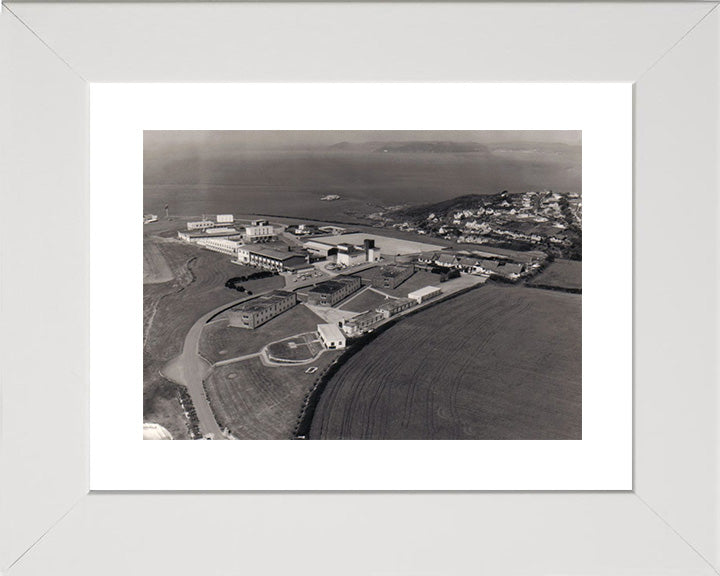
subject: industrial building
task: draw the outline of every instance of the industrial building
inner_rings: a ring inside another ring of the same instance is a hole
[[[297,302],[297,296],[294,292],[290,292],[279,290],[275,290],[269,293],[242,304],[230,310],[228,314],[230,326],[250,329],[254,329],[287,310],[293,307]]]
[[[269,242],[277,239],[277,235],[273,226],[269,224],[267,220],[256,220],[251,222],[251,225],[245,226],[243,237],[246,243],[252,243]]]
[[[353,276],[338,276],[333,279],[319,283],[309,290],[308,295],[308,303],[312,305],[325,306],[332,306],[361,288],[361,278]]]
[[[413,300],[419,304],[428,300],[442,293],[442,291],[439,287],[433,286],[427,286],[409,293],[408,298]]]
[[[234,215],[232,214],[218,214],[216,217],[216,222],[219,224],[230,224],[234,223]]]
[[[359,335],[373,328],[377,324],[386,318],[384,315],[376,310],[370,310],[345,321],[343,328],[346,333],[350,336],[354,336]]]
[[[308,268],[307,256],[293,252],[279,250],[275,248],[263,246],[252,246],[244,245],[237,248],[237,262],[243,264],[254,266],[264,269],[280,272],[289,271],[294,271]]]
[[[414,268],[412,264],[406,265],[389,264],[382,266],[373,268],[365,277],[373,287],[394,289],[411,276],[414,272]]]
[[[337,254],[336,261],[338,265],[349,267],[361,264],[367,261],[365,252],[348,243],[342,243],[337,245]]]
[[[416,301],[409,298],[389,298],[384,302],[378,306],[377,305],[376,311],[382,315],[385,320],[415,305]]]
[[[197,240],[197,244],[210,250],[218,252],[235,257],[239,248],[244,244],[239,240],[233,240],[226,238],[202,238]]]
[[[318,324],[317,330],[321,340],[326,348],[331,349],[342,349],[346,347],[346,340],[345,336],[339,328],[334,324]]]
[[[319,256],[327,259],[329,256],[337,254],[338,250],[337,246],[333,244],[327,243],[317,240],[309,240],[303,244],[303,248],[313,255]]]

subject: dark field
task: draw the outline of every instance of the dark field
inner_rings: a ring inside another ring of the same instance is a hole
[[[538,276],[532,279],[531,285],[549,286],[561,288],[578,289],[582,289],[582,262],[580,261],[558,259],[553,262]]]
[[[188,438],[186,419],[182,413],[177,397],[178,387],[161,376],[160,369],[171,359],[180,354],[186,334],[197,318],[215,307],[243,298],[242,294],[224,287],[225,281],[243,269],[239,266],[232,264],[227,256],[205,250],[170,239],[147,237],[145,241],[153,244],[154,258],[160,253],[174,275],[174,280],[164,283],[144,284],[143,300],[144,320],[143,375],[144,389],[143,420],[159,423],[169,430],[175,439]],[[282,286],[284,279],[277,277],[247,283],[246,286],[254,291]]]
[[[237,439],[291,439],[304,397],[319,373],[306,374],[305,370],[310,366],[318,366],[321,370],[340,354],[336,351],[322,353],[318,360],[310,365],[287,367],[266,367],[256,358],[251,359],[215,368],[206,381],[206,386],[213,411],[220,426],[227,426]]]
[[[321,398],[312,423],[311,439],[581,439],[581,295],[510,286],[487,285],[402,320],[372,341],[347,361],[329,383]]]
[[[355,298],[345,301],[339,308],[343,310],[347,310],[353,312],[363,312],[374,308],[385,301],[386,297],[370,289],[366,289]]]
[[[229,326],[226,321],[222,320],[205,325],[200,343],[200,354],[212,364],[221,361],[259,352],[264,346],[272,342],[298,334],[315,331],[318,325],[324,321],[301,303],[253,330]]]

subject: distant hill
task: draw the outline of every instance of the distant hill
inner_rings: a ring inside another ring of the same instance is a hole
[[[476,209],[485,205],[490,204],[497,200],[501,197],[501,193],[494,195],[469,194],[456,197],[436,203],[410,207],[393,213],[397,216],[405,217],[413,219],[418,218],[425,218],[430,214],[442,215],[453,212],[468,209]]]
[[[478,143],[472,142],[429,141],[415,141],[417,142],[384,143],[375,150],[375,152],[423,153],[488,153],[489,151],[487,147]]]
[[[489,153],[488,147],[475,142],[427,141],[391,142],[380,142],[376,141],[356,143],[352,143],[345,141],[328,146],[328,150],[385,153],[473,153]]]

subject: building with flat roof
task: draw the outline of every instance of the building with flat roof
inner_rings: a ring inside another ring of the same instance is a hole
[[[243,237],[246,243],[256,243],[269,242],[277,239],[277,234],[273,226],[267,223],[267,221],[254,221],[251,225],[245,227]]]
[[[338,265],[349,267],[357,265],[366,262],[366,255],[365,251],[357,249],[356,247],[351,244],[345,243],[337,244],[337,252],[336,261]]]
[[[407,298],[414,300],[419,304],[432,298],[442,293],[441,288],[434,286],[427,286],[409,293]]]
[[[356,336],[366,332],[385,319],[384,314],[375,310],[370,310],[345,321],[343,327],[343,329],[348,336]]]
[[[286,251],[271,247],[258,245],[244,245],[237,248],[237,262],[277,272],[294,271],[308,267],[307,256],[296,252]]]
[[[201,239],[206,238],[218,238],[241,239],[241,233],[233,228],[225,227],[223,228],[212,228],[197,230],[184,230],[178,231],[178,238],[187,242],[196,242]]]
[[[416,301],[409,298],[388,298],[386,301],[376,307],[376,311],[382,315],[386,319],[399,313],[415,305]]]
[[[337,325],[333,324],[318,324],[317,330],[321,340],[326,348],[331,349],[342,349],[346,347],[346,339],[344,335]]]
[[[207,249],[236,257],[238,248],[243,245],[242,240],[233,240],[226,238],[201,238],[197,240],[197,244]]]
[[[360,278],[355,276],[336,276],[335,278],[319,283],[309,290],[308,295],[308,303],[313,305],[324,306],[332,306],[361,288],[362,283]]]
[[[271,292],[239,305],[229,311],[228,316],[230,326],[250,329],[254,329],[287,310],[293,307],[297,302],[297,296],[294,292],[290,292],[279,290],[275,290]]]
[[[186,226],[187,226],[187,230],[202,230],[214,227],[216,223],[210,220],[204,219],[205,220],[188,222]]]
[[[390,264],[385,265],[373,268],[368,272],[365,278],[370,281],[371,285],[378,288],[386,288],[393,289],[413,275],[415,267],[411,264],[406,265]]]
[[[232,214],[218,214],[216,217],[216,222],[219,224],[232,224],[234,221],[234,215]]]

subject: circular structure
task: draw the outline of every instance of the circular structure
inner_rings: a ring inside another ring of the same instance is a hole
[[[168,430],[162,426],[158,424],[154,423],[143,423],[143,440],[173,440],[172,436]]]

